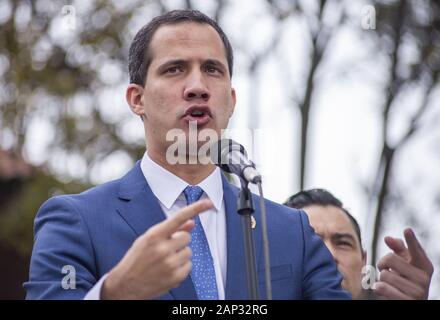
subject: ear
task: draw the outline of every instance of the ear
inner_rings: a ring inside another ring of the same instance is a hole
[[[232,104],[231,112],[229,116],[229,118],[232,117],[233,114],[235,109],[236,101],[236,92],[234,88],[231,88],[231,92]]]
[[[362,252],[362,256],[363,264],[365,267],[367,260],[367,251],[361,248]]]
[[[137,84],[129,84],[126,90],[126,100],[129,105],[132,112],[139,116],[143,117],[145,116],[144,105],[143,91],[144,91],[143,87]]]

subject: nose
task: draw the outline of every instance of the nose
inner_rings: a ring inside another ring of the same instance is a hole
[[[193,72],[188,79],[187,84],[184,91],[184,98],[188,101],[200,99],[204,101],[208,101],[210,97],[209,89],[207,88],[203,75],[199,72]]]
[[[324,241],[325,244],[332,255],[337,265],[338,263],[338,257],[335,249],[331,242],[327,241]]]

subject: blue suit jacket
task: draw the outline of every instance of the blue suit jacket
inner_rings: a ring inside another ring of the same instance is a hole
[[[145,179],[138,162],[136,166],[121,179],[99,186],[77,195],[58,196],[47,201],[40,209],[35,219],[34,244],[30,267],[29,281],[24,284],[27,294],[27,299],[82,299],[103,275],[112,269],[122,258],[136,238],[152,226],[164,220],[165,216],[157,200]],[[342,278],[331,255],[323,243],[310,226],[305,213],[265,200],[266,204],[273,294],[273,299],[345,299],[350,298],[349,294],[340,287]],[[243,238],[240,218],[236,211],[236,206],[238,189],[232,185],[223,177],[223,184],[227,231],[227,274],[225,295],[226,299],[247,299]],[[254,196],[256,227],[253,232],[255,244],[260,297],[265,299],[264,270],[260,215],[258,196]],[[179,286],[160,297],[162,299],[197,299],[196,292],[189,276]],[[71,266],[75,269],[76,289],[63,289],[62,280],[67,274],[63,272],[63,266]]]

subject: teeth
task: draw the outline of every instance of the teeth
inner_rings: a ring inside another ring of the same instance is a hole
[[[202,111],[194,111],[190,114],[193,116],[201,116],[205,113]]]

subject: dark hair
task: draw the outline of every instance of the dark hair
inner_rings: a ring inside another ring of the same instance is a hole
[[[301,209],[307,206],[314,205],[329,206],[333,206],[341,209],[347,215],[351,222],[357,235],[362,249],[361,233],[359,225],[355,218],[343,207],[343,203],[328,191],[324,189],[311,189],[309,190],[301,191],[292,196],[288,198],[284,204],[287,206],[298,209]]]
[[[218,33],[224,45],[229,69],[230,77],[232,77],[233,67],[233,50],[227,37],[216,21],[215,21],[199,11],[195,10],[173,10],[156,17],[138,31],[133,40],[130,46],[129,53],[129,71],[130,83],[138,84],[143,86],[145,81],[148,68],[151,62],[151,57],[149,53],[149,48],[151,40],[154,34],[160,26],[175,24],[186,22],[194,22],[202,24],[207,24],[213,27]]]

